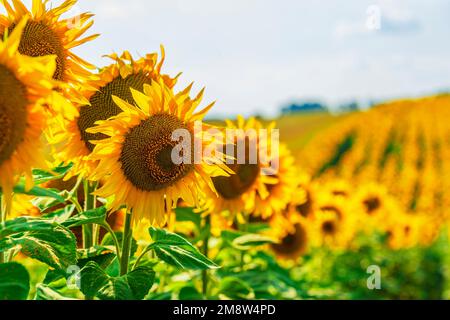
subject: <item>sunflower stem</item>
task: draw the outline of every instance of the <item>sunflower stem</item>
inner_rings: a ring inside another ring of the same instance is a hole
[[[131,212],[127,212],[125,219],[124,230],[122,240],[122,250],[120,262],[120,275],[126,275],[128,272],[131,248],[132,236],[132,230],[131,226],[132,218],[132,214]]]
[[[121,261],[121,249],[119,241],[115,233],[108,223],[105,224],[101,226],[111,235],[111,236],[113,240],[116,250],[117,259],[120,261]]]
[[[244,223],[240,225],[240,230],[246,232],[247,234],[248,230],[249,216],[247,213],[243,213],[242,216]],[[241,251],[240,256],[240,269],[242,270],[244,269],[245,261],[245,251]]]
[[[6,214],[5,216],[6,211],[3,207],[3,195],[0,189],[0,224],[4,224],[2,223],[6,221]],[[1,252],[0,253],[0,263],[4,263],[5,261],[5,253]]]
[[[96,183],[90,183],[86,178],[83,182],[85,200],[84,201],[84,211],[88,211],[94,209],[95,203],[95,196],[92,195],[92,192],[94,192],[96,187]],[[90,248],[94,246],[94,227],[92,223],[88,225],[84,225],[82,229],[83,231],[83,247],[86,249]]]
[[[208,271],[206,270],[202,270],[202,293],[204,298],[207,299],[208,295]],[[203,243],[203,252],[204,256],[208,258],[209,250],[209,248],[210,230],[209,229]],[[211,221],[210,216],[209,214],[204,220],[204,227],[210,229],[210,225]]]

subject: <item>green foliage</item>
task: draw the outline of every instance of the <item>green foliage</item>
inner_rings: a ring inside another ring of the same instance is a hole
[[[160,259],[171,265],[184,269],[201,270],[219,268],[216,264],[207,258],[202,254],[194,246],[181,236],[162,229],[157,229],[152,227],[149,231],[154,242],[149,246],[148,250],[154,250],[159,259]]]
[[[77,300],[72,298],[66,297],[60,294],[60,293],[48,286],[43,284],[38,284],[36,288],[36,291],[35,300]]]
[[[118,277],[112,277],[106,274],[104,270],[99,265],[94,262],[90,262],[80,271],[81,285],[81,290],[88,299],[92,299],[96,297],[102,300],[142,300],[148,293],[154,281],[155,276],[155,272],[151,269],[147,267],[139,267],[124,276]]]
[[[27,270],[21,264],[15,263],[5,263],[0,265],[0,300],[25,300],[28,296],[30,289],[30,278]]]
[[[34,169],[32,173],[33,173],[33,180],[36,185],[38,185],[42,184],[46,182],[63,179],[65,176],[73,166],[73,164],[65,165],[61,164],[61,165],[57,167],[52,169],[51,172],[40,169]]]
[[[315,176],[318,177],[328,171],[328,170],[339,166],[345,156],[353,147],[357,138],[356,132],[351,132],[345,136],[342,142],[337,145],[334,153],[331,157],[318,171]]]
[[[14,262],[0,264],[0,299],[72,300],[87,299],[113,300],[174,299],[192,300],[209,299],[237,299],[241,300],[270,299],[441,299],[449,296],[449,271],[443,267],[448,265],[448,239],[444,237],[434,245],[426,248],[418,247],[394,251],[388,248],[384,235],[359,236],[352,250],[330,250],[325,247],[315,249],[295,262],[279,260],[267,249],[274,240],[259,233],[269,227],[263,223],[250,223],[238,231],[223,230],[219,237],[214,237],[211,233],[208,217],[204,217],[190,208],[176,209],[177,222],[192,222],[193,229],[186,235],[179,234],[156,228],[149,228],[150,242],[144,243],[132,239],[128,264],[129,270],[124,273],[121,261],[123,232],[113,232],[108,223],[108,215],[105,206],[84,211],[70,202],[63,207],[47,193],[35,189],[41,196],[35,199],[46,212],[41,218],[20,217],[0,224],[0,250],[9,259],[13,258],[19,251],[32,258],[25,265]],[[82,226],[99,225],[108,233],[92,246],[77,248],[75,234]],[[369,290],[367,284],[368,275],[367,268],[374,265],[379,266],[382,273],[382,290]],[[49,181],[59,175],[36,171],[42,181]],[[35,260],[45,263],[38,268],[32,267]],[[64,200],[69,198],[62,193]]]
[[[17,247],[23,254],[43,262],[53,268],[60,270],[65,270],[68,266],[76,264],[76,241],[75,237],[69,230],[52,220],[36,218],[19,218],[8,221],[0,226],[0,252],[4,252]]]
[[[65,198],[63,197],[58,193],[49,189],[44,188],[36,186],[35,186],[29,190],[28,191],[25,187],[25,182],[22,182],[14,187],[14,192],[20,194],[24,194],[32,196],[41,197],[51,198],[55,200],[60,203],[64,203],[65,202]]]
[[[62,223],[65,227],[70,228],[85,225],[91,224],[106,225],[107,209],[104,207],[94,209],[83,212],[71,217]]]

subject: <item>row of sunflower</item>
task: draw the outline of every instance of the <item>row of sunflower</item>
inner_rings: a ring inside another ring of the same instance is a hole
[[[20,0],[1,1],[8,14],[0,17],[0,33],[4,39],[0,45],[0,167],[1,210],[0,239],[0,281],[9,280],[0,288],[0,298],[65,299],[69,297],[90,299],[225,298],[294,298],[314,296],[289,272],[290,264],[301,267],[303,259],[319,248],[340,252],[358,249],[359,234],[382,233],[391,249],[404,249],[432,244],[439,237],[438,226],[427,215],[409,215],[380,184],[351,184],[337,179],[319,183],[300,170],[286,146],[280,145],[278,158],[250,163],[248,148],[244,164],[221,155],[195,162],[175,164],[170,156],[178,143],[172,139],[173,132],[180,129],[190,132],[194,143],[200,142],[203,150],[218,142],[207,133],[213,126],[202,122],[201,131],[195,130],[196,123],[202,120],[214,104],[197,111],[203,97],[203,91],[191,97],[192,85],[180,91],[175,89],[179,75],[171,76],[162,72],[165,55],[163,47],[160,55],[153,53],[137,59],[128,52],[109,55],[110,65],[98,70],[72,52],[73,48],[94,39],[97,35],[81,37],[92,25],[92,14],[84,13],[69,19],[60,18],[78,1],[68,0],[54,8],[48,9],[48,1],[34,0],[30,12]],[[222,135],[230,128],[239,133],[231,143],[235,152],[240,142],[262,149],[272,149],[271,137],[245,136],[247,130],[274,129],[275,123],[265,125],[256,119],[239,118],[218,128]],[[24,255],[46,264],[44,280],[35,278],[20,262]],[[280,169],[275,175],[264,175],[265,169],[276,160]],[[269,254],[272,250],[280,259],[276,260]]]

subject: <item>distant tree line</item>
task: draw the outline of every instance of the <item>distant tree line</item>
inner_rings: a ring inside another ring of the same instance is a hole
[[[320,102],[303,102],[301,103],[292,103],[286,106],[281,109],[281,114],[286,115],[300,113],[323,112],[329,113],[330,111],[325,105]],[[351,112],[356,111],[361,109],[357,101],[352,101],[347,103],[341,104],[335,111],[342,112]]]

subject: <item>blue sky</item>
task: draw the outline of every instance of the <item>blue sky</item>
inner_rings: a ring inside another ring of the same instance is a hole
[[[332,105],[356,99],[362,102],[400,97],[416,96],[450,88],[450,1],[446,0],[371,0],[228,0],[224,1],[198,0],[81,0],[73,12],[90,11],[96,14],[93,31],[103,34],[98,40],[79,49],[77,53],[100,66],[109,62],[100,55],[127,49],[138,56],[159,50],[159,44],[165,44],[167,57],[165,71],[173,74],[183,71],[179,87],[195,80],[196,89],[207,86],[206,102],[217,100],[213,113],[219,115],[250,114],[255,112],[274,114],[284,104],[293,100],[318,99]],[[369,30],[366,25],[369,7],[376,5],[381,14],[381,30]]]

